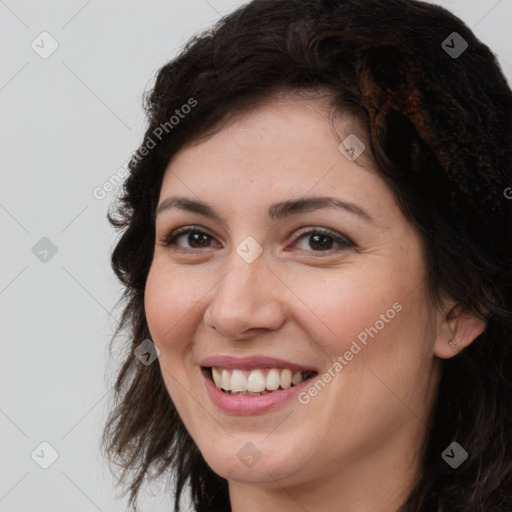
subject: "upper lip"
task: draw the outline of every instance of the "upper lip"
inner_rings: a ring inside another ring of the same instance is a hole
[[[205,358],[200,364],[203,367],[215,367],[248,370],[263,368],[279,368],[288,369],[296,371],[300,371],[305,370],[318,372],[318,370],[310,365],[306,364],[305,365],[292,362],[277,358],[265,356],[235,357],[227,355],[218,355]]]

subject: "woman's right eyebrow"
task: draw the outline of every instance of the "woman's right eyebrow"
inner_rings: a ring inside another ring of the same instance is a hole
[[[364,210],[356,204],[336,198],[330,197],[304,197],[271,204],[268,209],[268,214],[271,219],[278,220],[289,216],[326,208],[336,208],[344,210],[359,217],[367,222],[375,224],[374,219]],[[157,216],[166,211],[177,209],[195,213],[202,215],[211,219],[226,223],[225,219],[215,211],[213,207],[205,202],[185,197],[175,196],[164,199],[159,205],[156,212]]]

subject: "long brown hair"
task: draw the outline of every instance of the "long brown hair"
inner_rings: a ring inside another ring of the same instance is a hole
[[[439,392],[425,444],[422,474],[401,511],[511,512],[512,502],[512,203],[504,192],[512,185],[512,93],[491,50],[478,40],[465,24],[443,8],[415,0],[255,0],[220,20],[213,28],[191,39],[176,58],[160,69],[153,89],[145,98],[148,126],[143,142],[132,160],[122,196],[108,220],[123,233],[112,254],[112,267],[124,287],[122,316],[116,335],[124,331],[129,341],[115,387],[116,399],[104,430],[102,449],[122,470],[120,480],[130,493],[130,503],[136,511],[137,496],[145,479],[172,473],[176,511],[182,491],[189,484],[195,511],[230,511],[227,481],[211,471],[185,428],[169,396],[157,364],[146,366],[133,356],[135,348],[150,336],[144,310],[144,289],[155,245],[154,217],[163,176],[171,157],[185,144],[222,125],[229,115],[254,105],[281,89],[328,89],[335,110],[351,109],[367,127],[371,154],[409,220],[420,230],[426,245],[429,283],[435,297],[444,291],[487,322],[486,329],[465,351],[443,362]],[[466,462],[454,471],[441,457],[442,451],[455,440],[470,454]],[[170,117],[192,99],[196,102],[177,122]]]

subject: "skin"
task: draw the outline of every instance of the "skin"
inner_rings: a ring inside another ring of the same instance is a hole
[[[335,130],[329,123],[329,110],[326,101],[282,94],[243,114],[209,138],[183,147],[172,159],[164,177],[159,203],[173,195],[208,202],[226,223],[176,208],[157,215],[155,252],[146,287],[146,314],[153,341],[161,351],[159,361],[166,387],[184,423],[211,469],[228,480],[233,511],[331,512],[395,511],[411,490],[419,471],[420,450],[439,381],[440,358],[452,357],[482,333],[484,323],[468,315],[448,297],[441,307],[433,307],[427,292],[422,240],[415,228],[405,218],[388,186],[363,156],[352,162],[338,150],[339,141],[352,132],[364,141],[364,134],[349,115],[338,115]],[[323,375],[363,331],[374,325],[397,302],[403,307],[307,405],[292,399],[271,412],[250,416],[228,414],[218,409],[207,395],[199,365],[204,358],[217,354],[238,356],[267,355],[318,368]],[[272,221],[267,214],[268,205],[281,200],[324,195],[353,203],[366,212],[373,222],[342,209],[319,209]],[[235,250],[250,235],[263,247],[263,253],[249,265]],[[328,228],[351,240],[357,247],[342,246],[332,239],[302,234],[314,228]],[[254,443],[262,457],[253,467],[246,467],[236,455],[247,442]],[[209,237],[181,235],[174,246],[164,246],[169,233],[183,226],[196,226]]]

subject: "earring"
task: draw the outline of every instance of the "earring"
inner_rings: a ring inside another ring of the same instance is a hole
[[[454,347],[457,345],[455,341],[454,340],[450,340],[449,344]]]

